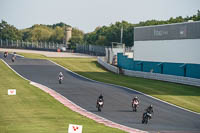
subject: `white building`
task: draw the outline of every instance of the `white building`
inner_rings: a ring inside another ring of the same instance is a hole
[[[173,24],[161,25],[154,26],[136,27],[134,30],[134,60],[150,61],[157,62],[166,62],[183,63],[187,63],[200,64],[200,21],[195,21],[197,22],[190,22]]]

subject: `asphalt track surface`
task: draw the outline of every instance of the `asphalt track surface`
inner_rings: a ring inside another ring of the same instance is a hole
[[[80,77],[47,60],[30,59],[26,59],[18,56],[15,62],[11,62],[10,54],[5,60],[2,53],[0,53],[0,58],[3,58],[10,66],[21,75],[26,78],[32,81],[39,83],[48,87],[54,90],[81,107],[91,112],[114,122],[130,127],[151,132],[159,132],[168,133],[166,132],[175,133],[200,133],[200,115],[190,112],[181,109],[170,105],[152,98],[128,89],[122,87],[118,87],[85,79],[85,78]],[[154,112],[153,117],[148,124],[141,124],[142,115],[146,107],[150,105],[151,103],[154,107]],[[97,98],[102,92],[105,102],[102,112],[98,112],[96,106],[96,102]],[[140,105],[137,112],[132,112],[131,103],[132,97],[137,95],[140,100]],[[58,84],[58,73],[61,71],[64,75],[64,79],[62,84]]]

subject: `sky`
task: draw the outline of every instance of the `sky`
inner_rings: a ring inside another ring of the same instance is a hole
[[[158,20],[166,20],[171,17],[184,16],[182,17],[191,16],[197,14],[197,10],[200,9],[200,0],[0,0],[0,20],[4,20],[10,24],[20,29],[28,28],[35,24],[55,24],[61,22],[63,22],[79,29],[85,32],[85,33],[94,31],[96,27],[105,25],[108,26],[115,23],[115,22],[124,20],[134,24],[143,21],[155,19]]]

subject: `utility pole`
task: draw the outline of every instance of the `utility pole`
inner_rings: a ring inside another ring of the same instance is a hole
[[[123,35],[123,25],[121,28],[121,38],[120,42],[122,45]]]

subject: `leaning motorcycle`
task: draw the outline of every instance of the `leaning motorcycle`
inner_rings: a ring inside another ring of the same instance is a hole
[[[147,112],[143,114],[143,118],[142,123],[145,124],[143,123],[147,124],[150,119],[152,114],[148,112]]]
[[[99,110],[101,113],[101,109],[103,106],[103,100],[101,99],[99,99],[97,103],[98,112]]]
[[[137,112],[137,108],[139,103],[138,101],[133,101],[132,104],[133,112]]]

